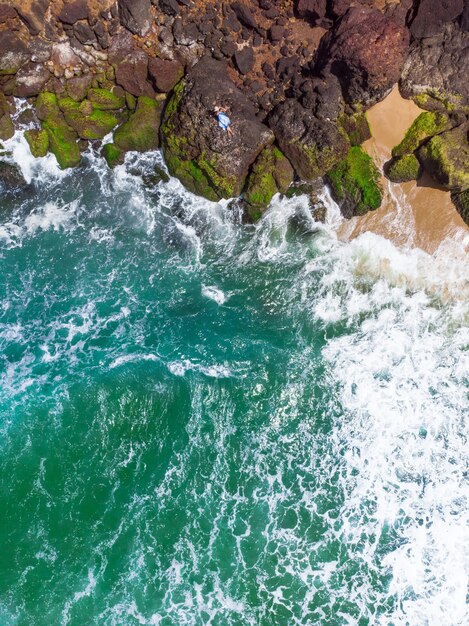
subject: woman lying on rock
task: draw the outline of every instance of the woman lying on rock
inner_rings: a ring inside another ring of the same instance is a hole
[[[233,130],[231,127],[231,121],[227,114],[228,108],[226,107],[218,107],[218,106],[214,108],[214,111],[217,116],[218,124],[220,128],[221,128],[231,136],[233,135]]]

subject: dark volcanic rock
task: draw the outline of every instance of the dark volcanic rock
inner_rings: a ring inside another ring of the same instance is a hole
[[[148,56],[143,51],[137,50],[126,57],[119,65],[116,72],[116,82],[128,92],[137,97],[147,93]]]
[[[232,2],[232,8],[241,24],[250,29],[256,29],[257,25],[256,19],[253,13],[249,7],[245,4],[241,2]]]
[[[94,32],[91,28],[88,23],[84,21],[80,21],[75,24],[73,30],[74,34],[78,41],[84,45],[89,45],[96,41],[96,37]]]
[[[184,81],[177,86],[171,99],[167,105],[161,131],[163,149],[168,168],[172,174],[178,177],[190,190],[211,200],[238,196],[242,190],[249,168],[263,148],[273,142],[273,133],[264,125],[257,120],[255,108],[242,92],[237,88],[228,76],[226,64],[204,56],[189,72]],[[218,126],[214,106],[228,106],[234,134],[230,135]]]
[[[288,99],[276,107],[269,119],[269,126],[273,129],[278,143],[282,151],[292,164],[300,178],[307,181],[312,180],[322,176],[347,154],[349,143],[345,133],[334,124],[328,120],[316,118],[311,110],[304,109],[299,102],[293,99]]]
[[[404,98],[413,98],[423,108],[431,110],[443,110],[447,107],[465,110],[469,113],[469,83],[465,72],[461,69],[469,67],[469,33],[452,24],[447,24],[443,32],[433,37],[414,42],[403,70],[400,85],[400,90]]]
[[[350,9],[329,33],[324,36],[316,54],[315,71],[323,71],[326,67],[339,78],[346,101],[351,104],[370,106],[382,99],[399,79],[407,54],[409,39],[409,30],[385,16],[377,10],[359,7]]]
[[[151,4],[150,0],[118,0],[119,16],[121,24],[130,31],[135,34],[142,36],[146,34],[150,28],[151,24],[151,17],[150,10]]]
[[[254,63],[254,55],[253,50],[249,45],[235,52],[234,57],[235,63],[240,73],[244,75],[249,73],[253,69]]]
[[[177,16],[180,10],[180,7],[177,1],[178,0],[160,0],[159,2],[161,10],[166,14],[172,16]]]
[[[29,187],[24,178],[19,168],[15,165],[1,161],[0,162],[0,192],[10,194],[20,191]]]
[[[310,20],[315,21],[322,18],[326,15],[327,4],[327,0],[296,0],[295,5],[296,11],[299,17],[306,18]]]
[[[76,22],[80,20],[86,19],[88,15],[88,11],[87,0],[74,0],[71,2],[65,2],[63,7],[58,16],[59,19],[62,23],[72,25]]]
[[[463,12],[464,6],[464,0],[438,0],[436,3],[435,0],[420,0],[416,14],[410,26],[411,34],[416,38],[421,38],[433,36],[441,32],[445,24],[454,20]]]
[[[157,91],[165,93],[171,91],[171,90],[183,76],[183,67],[179,62],[175,61],[165,60],[158,58],[149,58],[148,71]]]

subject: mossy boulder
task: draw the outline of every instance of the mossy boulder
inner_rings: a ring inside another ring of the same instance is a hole
[[[189,72],[185,79],[177,84],[166,107],[161,130],[162,143],[165,159],[170,173],[178,178],[190,191],[214,201],[239,195],[243,189],[250,168],[262,150],[273,142],[273,133],[257,119],[255,107],[229,78],[226,64],[204,56]],[[229,134],[218,126],[213,107],[218,106],[228,106],[233,132]]]
[[[77,134],[67,124],[62,116],[52,116],[43,121],[43,129],[47,131],[49,138],[49,146],[50,150],[55,156],[60,167],[64,169],[77,166],[80,162],[81,158],[79,147],[77,143]]]
[[[103,110],[117,110],[126,106],[125,96],[119,96],[109,90],[100,88],[92,88],[88,91],[87,98],[97,108]]]
[[[56,95],[49,92],[42,92],[38,97],[36,103],[37,114],[42,123],[42,127],[47,133],[49,140],[49,149],[55,156],[59,165],[62,169],[74,167],[80,163],[81,157],[79,147],[77,143],[78,135],[67,123],[61,109]],[[69,102],[61,103],[64,110],[71,107]],[[63,100],[69,100],[76,104],[71,98]]]
[[[276,192],[286,193],[293,179],[294,173],[293,169],[289,161],[277,147],[273,146],[269,146],[262,151],[253,165],[249,176],[244,198],[249,205],[257,209],[265,209],[268,205]]]
[[[349,141],[345,132],[340,125],[335,124],[328,120],[316,118],[310,109],[305,109],[296,99],[290,98],[278,105],[274,110],[269,119],[269,125],[274,132],[280,148],[289,160],[300,178],[306,181],[312,181],[322,176],[338,162],[345,157],[350,146]]]
[[[418,179],[420,177],[422,168],[420,163],[414,154],[406,154],[404,155],[393,159],[385,169],[386,176],[393,182],[400,183]]]
[[[5,141],[13,137],[15,131],[13,123],[11,117],[9,113],[4,113],[0,118],[0,139]]]
[[[398,145],[393,148],[392,153],[393,157],[398,157],[412,153],[418,149],[427,139],[444,131],[449,130],[452,126],[451,120],[447,114],[434,111],[425,111],[416,118],[407,131],[403,139]]]
[[[124,161],[125,153],[117,146],[113,143],[109,143],[104,145],[102,149],[102,155],[105,159],[109,167],[113,168],[123,163]]]
[[[346,157],[327,173],[327,180],[331,188],[332,195],[339,205],[344,216],[349,218],[355,215],[362,215],[381,206],[382,194],[380,183],[380,173],[369,155],[360,147],[351,147]]]
[[[451,198],[463,220],[469,225],[469,190],[458,193],[454,192],[451,194]]]
[[[35,129],[33,130],[25,130],[24,136],[29,145],[31,153],[35,158],[44,157],[48,153],[49,147],[49,136],[46,130],[42,129],[39,130]]]
[[[43,92],[38,95],[36,102],[36,110],[39,120],[43,121],[52,116],[57,114],[59,109],[58,104],[58,99],[56,94],[51,92]]]
[[[155,149],[159,147],[159,131],[163,106],[163,102],[146,96],[142,96],[138,98],[135,112],[131,114],[127,122],[118,127],[114,134],[114,143],[122,152],[133,151],[143,152]]]
[[[356,146],[360,145],[367,140],[371,138],[371,132],[368,120],[365,113],[359,112],[352,115],[342,115],[338,120],[348,137],[351,146]]]
[[[433,137],[419,149],[418,157],[427,172],[446,189],[459,192],[469,190],[469,143],[468,139],[469,127],[469,121],[458,127]]]
[[[83,100],[80,104],[70,98],[64,98],[59,100],[59,105],[63,113],[66,122],[78,135],[80,139],[91,140],[98,140],[103,138],[115,128],[118,124],[119,120],[114,114],[109,111],[96,108],[90,100]]]

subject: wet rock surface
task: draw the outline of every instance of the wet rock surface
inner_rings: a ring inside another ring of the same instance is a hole
[[[384,97],[398,80],[403,97],[412,98],[424,109],[446,115],[449,121],[443,132],[463,126],[469,117],[469,89],[464,70],[469,60],[469,4],[463,0],[317,0],[241,0],[234,2],[171,0],[18,0],[0,3],[0,91],[6,98],[19,97],[38,102],[38,113],[52,104],[43,94],[54,94],[61,105],[37,122],[30,139],[31,150],[40,155],[46,148],[55,154],[64,168],[78,164],[86,141],[99,141],[106,129],[115,132],[117,139],[102,150],[110,166],[119,163],[128,149],[153,149],[159,142],[160,111],[167,109],[160,136],[168,158],[173,158],[172,170],[190,189],[212,199],[245,193],[247,197],[271,197],[273,188],[283,192],[274,175],[281,163],[293,168],[293,177],[311,181],[325,175],[370,136],[365,114],[367,108]],[[416,148],[396,156],[387,170],[396,176],[410,176],[425,167],[438,181],[443,175],[429,156],[423,156],[429,145],[438,145],[440,130],[423,138]],[[235,135],[228,138],[218,126],[211,109],[216,103],[228,105]],[[9,138],[17,120],[8,111],[0,114],[0,133]],[[94,96],[114,93],[119,108],[110,108]],[[168,123],[174,124],[179,144],[171,143]],[[138,136],[133,145],[124,129],[135,128]],[[454,133],[452,142],[460,140],[463,153],[467,142],[463,135]],[[148,133],[148,141],[143,140],[141,129]],[[215,88],[212,70],[220,83]],[[276,149],[283,159],[272,158]],[[448,188],[457,180],[450,176]],[[462,193],[459,182],[454,193]]]
[[[257,119],[255,107],[227,76],[226,63],[205,57],[191,69],[167,105],[162,129],[162,140],[164,155],[170,172],[180,178],[189,189],[212,200],[240,195],[251,165],[263,148],[274,141],[273,133]],[[226,108],[232,121],[232,134],[228,133],[218,126],[215,106]]]

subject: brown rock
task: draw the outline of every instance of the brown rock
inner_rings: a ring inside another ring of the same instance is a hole
[[[148,65],[148,72],[157,91],[164,93],[171,91],[183,75],[183,66],[177,61],[164,60],[159,58],[150,58]]]
[[[92,74],[86,74],[88,75],[79,76],[72,78],[66,82],[66,89],[68,96],[77,102],[81,102],[86,96],[91,86],[92,82]]]
[[[38,95],[44,88],[51,76],[49,70],[42,65],[30,62],[19,69],[16,75],[16,85],[13,94],[17,97],[30,97]]]
[[[120,63],[134,51],[134,40],[129,31],[124,30],[113,37],[108,50],[108,60],[110,64],[117,65]]]
[[[327,0],[296,0],[295,5],[296,11],[299,17],[308,19],[314,22],[321,18],[325,17],[326,13],[327,5]]]
[[[9,19],[13,19],[17,17],[17,14],[15,10],[12,6],[5,4],[0,4],[0,23],[4,23]]]
[[[378,10],[360,7],[350,9],[322,39],[315,57],[315,71],[320,72],[328,69],[339,78],[346,101],[351,104],[370,106],[382,99],[399,79],[407,55],[409,40],[409,33],[407,29],[386,17]]]
[[[23,64],[27,62],[30,56],[26,45],[16,34],[11,31],[3,31],[0,40],[0,76],[5,75],[11,75],[16,73]]]
[[[118,67],[116,73],[116,82],[128,92],[137,97],[148,93],[148,84],[147,80],[148,70],[148,56],[142,51],[136,50],[125,58]]]
[[[29,30],[32,35],[38,34],[44,27],[45,14],[50,4],[50,0],[15,0],[14,6],[18,14]]]
[[[72,25],[76,23],[77,21],[85,19],[88,17],[88,7],[87,0],[65,0],[64,5],[62,9],[58,15],[58,18],[62,23]]]

